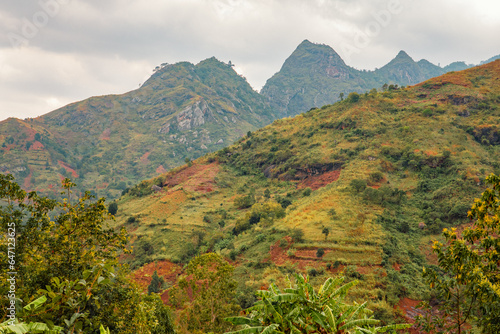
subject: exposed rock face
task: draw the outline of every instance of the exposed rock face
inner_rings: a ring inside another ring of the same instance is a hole
[[[199,127],[205,123],[205,117],[209,114],[209,110],[208,106],[206,102],[202,100],[195,103],[195,104],[188,106],[181,112],[176,117],[178,125],[178,129],[181,131],[189,130],[195,127]]]

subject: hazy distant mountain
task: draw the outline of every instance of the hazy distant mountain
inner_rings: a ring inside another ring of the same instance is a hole
[[[397,56],[386,65],[374,71],[358,70],[346,65],[339,55],[329,46],[320,44],[315,44],[305,39],[285,62],[279,72],[272,76],[266,83],[261,92],[268,100],[273,108],[283,117],[297,114],[314,107],[318,107],[338,101],[341,93],[347,94],[354,91],[360,93],[368,91],[373,88],[379,88],[386,83],[402,86],[417,84],[430,78],[441,75],[449,71],[463,70],[472,66],[461,62],[452,63],[444,68],[435,65],[424,59],[416,62],[405,51],[400,51]],[[494,57],[485,62],[493,61]]]
[[[500,54],[495,56],[494,56],[485,61],[483,61],[479,64],[481,65],[489,63],[498,59],[500,59]]]

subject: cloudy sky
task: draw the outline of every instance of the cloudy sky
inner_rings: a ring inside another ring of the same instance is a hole
[[[402,49],[416,60],[424,58],[442,66],[458,60],[476,64],[500,53],[500,1],[496,0],[231,0],[5,0],[0,2],[0,120],[10,117],[35,117],[74,101],[97,95],[122,93],[135,89],[151,75],[154,67],[164,62],[189,61],[195,63],[212,56],[236,64],[235,68],[258,91],[303,39],[332,46],[348,64],[359,69],[373,69],[389,62]]]

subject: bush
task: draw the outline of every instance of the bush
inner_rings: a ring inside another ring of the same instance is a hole
[[[243,209],[251,207],[255,202],[255,199],[253,194],[249,194],[246,196],[240,197],[235,199],[234,204],[238,209]]]
[[[325,253],[323,248],[318,248],[316,253],[316,257],[319,258],[321,258],[324,254]]]
[[[291,230],[290,237],[291,237],[293,242],[303,242],[304,240],[304,234],[303,230],[295,228]]]
[[[116,202],[113,202],[109,204],[108,208],[108,212],[112,215],[116,215],[116,214],[118,210],[118,206]]]
[[[371,173],[369,178],[371,182],[376,183],[382,181],[384,177],[384,174],[381,172],[378,171],[376,172]]]
[[[316,277],[318,275],[318,271],[314,268],[313,268],[308,271],[308,275],[312,277]]]
[[[351,189],[352,188],[356,193],[360,193],[364,191],[367,186],[367,184],[366,180],[359,179],[355,179],[350,182]]]
[[[351,92],[348,96],[346,100],[347,101],[353,103],[355,103],[359,101],[360,97],[360,95],[359,94],[355,92]]]
[[[306,188],[303,192],[303,196],[308,197],[306,196],[310,196],[312,192],[311,188]]]

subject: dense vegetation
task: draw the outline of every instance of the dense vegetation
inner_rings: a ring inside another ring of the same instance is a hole
[[[133,233],[134,255],[129,261],[133,269],[156,262],[165,263],[187,263],[195,256],[209,251],[216,252],[235,264],[234,277],[238,283],[236,296],[242,309],[255,303],[254,291],[273,282],[283,283],[284,275],[297,272],[310,274],[312,284],[317,285],[328,276],[341,273],[349,280],[357,279],[360,283],[352,290],[352,299],[367,300],[377,319],[389,324],[399,317],[396,306],[409,299],[419,300],[437,297],[421,275],[422,267],[433,269],[438,263],[431,251],[432,240],[439,239],[442,228],[457,227],[466,222],[470,203],[485,189],[484,178],[491,172],[499,173],[498,117],[500,61],[458,73],[451,73],[410,88],[403,89],[388,85],[386,91],[349,95],[342,102],[316,109],[289,119],[278,120],[263,129],[249,133],[234,145],[132,187],[118,202],[117,223]]]

